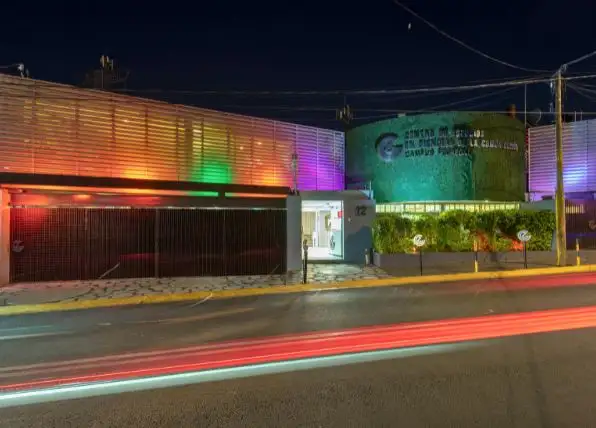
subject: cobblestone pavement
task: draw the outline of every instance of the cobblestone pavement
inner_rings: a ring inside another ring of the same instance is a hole
[[[113,279],[86,281],[64,281],[37,283],[20,283],[0,288],[0,305],[28,304],[54,302],[89,300],[104,298],[115,298],[161,294],[188,293],[199,291],[208,291],[229,290],[249,288],[261,288],[280,285],[301,283],[302,272],[297,272],[291,275],[207,277],[153,278]],[[309,264],[308,275],[308,283],[330,283],[357,280],[387,278],[391,276],[375,266],[365,267],[355,265],[339,264]]]

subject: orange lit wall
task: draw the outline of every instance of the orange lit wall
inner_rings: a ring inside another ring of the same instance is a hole
[[[339,190],[344,188],[344,136],[341,132],[158,102],[137,98],[0,74],[0,140],[3,150],[0,166],[4,171],[14,172],[183,181],[231,184],[293,186],[291,162],[293,152],[298,154],[298,187],[302,190]]]

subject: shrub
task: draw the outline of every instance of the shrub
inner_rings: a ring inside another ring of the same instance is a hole
[[[453,251],[457,252],[466,251],[472,251],[473,247],[474,234],[476,229],[476,216],[472,213],[468,211],[458,210],[443,212],[438,218],[438,230],[439,240],[438,251]]]
[[[388,214],[377,214],[373,226],[373,246],[375,251],[379,253],[392,253],[409,252],[411,245],[411,238],[413,230],[412,221],[406,217],[400,215]]]
[[[389,253],[412,252],[412,239],[415,234],[422,234],[426,240],[425,251],[448,251],[453,252],[472,251],[474,239],[478,239],[480,251],[509,251],[522,249],[517,239],[517,231],[527,229],[533,237],[528,244],[528,250],[540,250],[547,251],[551,249],[552,236],[555,229],[555,214],[548,211],[523,211],[509,210],[489,211],[476,213],[462,210],[446,211],[437,216],[425,214],[417,216],[414,220],[399,214],[382,213],[377,215],[373,227],[373,240],[375,252]]]

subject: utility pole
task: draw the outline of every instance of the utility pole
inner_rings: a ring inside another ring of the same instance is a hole
[[[347,153],[347,135],[351,125],[353,118],[353,114],[350,107],[347,103],[346,97],[344,97],[344,104],[342,108],[336,111],[336,119],[342,122],[344,131],[344,153]],[[347,183],[348,182],[344,183],[344,188],[347,188]]]
[[[567,247],[566,238],[566,223],[565,198],[563,172],[563,129],[562,106],[562,75],[563,67],[555,74],[555,86],[556,122],[555,126],[556,130],[556,193],[555,197],[556,213],[556,240],[557,266],[565,266],[567,263],[566,251]]]

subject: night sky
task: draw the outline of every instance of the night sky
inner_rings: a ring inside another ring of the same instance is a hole
[[[164,2],[123,5],[118,2],[38,3],[14,3],[5,6],[1,32],[0,66],[23,61],[34,78],[80,85],[86,72],[99,65],[99,56],[107,53],[119,66],[132,71],[127,88],[138,95],[193,105],[337,128],[334,111],[345,101],[342,95],[293,96],[276,94],[267,96],[205,95],[199,91],[254,90],[341,90],[386,89],[466,84],[471,81],[501,80],[537,75],[497,64],[463,48],[434,31],[389,0],[306,0],[298,2],[222,1],[188,3]],[[408,6],[447,33],[492,56],[526,68],[553,70],[559,65],[596,49],[595,4],[589,0],[500,0],[401,0]],[[396,111],[427,109],[480,96],[487,97],[439,110],[504,110],[512,103],[523,109],[523,86],[507,92],[501,89],[422,96],[346,95],[359,124],[392,114]],[[547,83],[528,87],[528,108],[548,109],[550,93]],[[564,110],[596,111],[590,100],[569,91]],[[596,72],[596,56],[573,67],[570,72]],[[185,95],[173,91],[188,91]]]

